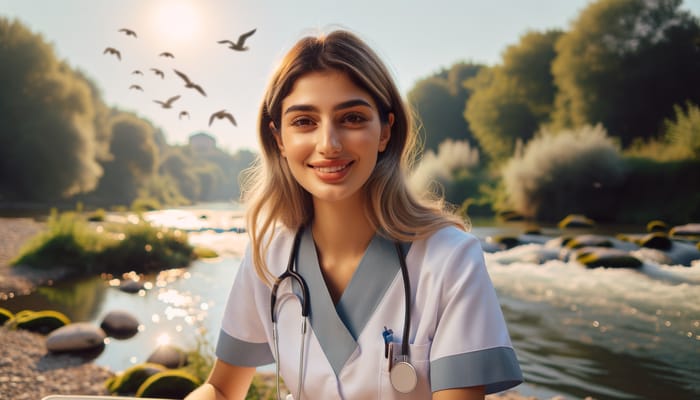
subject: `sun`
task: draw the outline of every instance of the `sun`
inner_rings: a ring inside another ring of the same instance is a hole
[[[196,35],[199,29],[199,14],[197,8],[189,1],[170,1],[161,3],[155,13],[155,26],[158,32],[166,38],[173,41],[184,42],[192,40]]]

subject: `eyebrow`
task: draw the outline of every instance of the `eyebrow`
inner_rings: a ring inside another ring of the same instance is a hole
[[[336,111],[357,106],[365,106],[369,108],[372,108],[371,104],[364,100],[360,99],[354,99],[352,100],[346,101],[338,104],[333,107],[333,111]],[[311,105],[307,105],[301,104],[299,105],[293,105],[287,108],[284,112],[285,115],[291,112],[298,111],[318,111],[317,107]]]

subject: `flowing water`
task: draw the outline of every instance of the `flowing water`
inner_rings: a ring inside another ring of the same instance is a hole
[[[486,255],[488,269],[497,291],[526,380],[518,389],[522,394],[548,398],[558,395],[571,400],[591,396],[597,399],[700,399],[700,260],[690,267],[662,265],[647,261],[641,269],[586,269],[572,262],[553,260],[542,263],[524,262],[523,253],[541,250],[541,245],[532,244],[511,250]],[[221,256],[211,261],[197,261],[187,268],[144,277],[149,289],[136,294],[121,292],[106,279],[90,278],[43,288],[33,295],[11,299],[0,304],[13,311],[24,309],[59,309],[73,319],[99,322],[108,311],[122,309],[132,312],[141,321],[141,332],[127,340],[111,339],[95,362],[119,371],[144,361],[158,344],[171,343],[187,349],[198,347],[205,352],[213,352],[224,306],[247,240],[246,235],[234,232],[242,223],[239,213],[229,206],[157,211],[146,216],[155,222],[188,230],[191,242],[214,248]],[[481,238],[519,228],[482,224],[477,221],[472,231]]]

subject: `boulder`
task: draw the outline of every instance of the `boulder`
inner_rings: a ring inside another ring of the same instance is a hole
[[[4,308],[0,307],[0,326],[1,326],[7,321],[13,318],[14,318],[14,314],[10,311]]]
[[[596,268],[600,267],[609,268],[628,268],[635,269],[639,268],[644,264],[640,260],[632,255],[628,252],[623,250],[613,248],[601,247],[585,247],[575,251],[573,255],[573,259],[578,262],[589,268]]]
[[[8,326],[12,328],[22,329],[42,334],[47,334],[70,323],[70,320],[67,316],[60,312],[52,310],[46,310],[38,311],[24,310],[17,313],[11,320],[7,321]]]
[[[100,325],[107,335],[119,339],[126,339],[134,336],[138,332],[139,322],[135,316],[127,311],[121,310],[112,310],[103,319]]]
[[[138,281],[131,279],[124,279],[126,280],[122,280],[119,286],[119,290],[120,290],[127,293],[137,293],[141,290],[144,289],[144,283],[140,281]]]
[[[107,388],[111,393],[115,393],[121,395],[134,395],[142,384],[150,377],[158,373],[166,370],[166,368],[160,364],[148,363],[142,363],[129,368],[122,373],[114,376],[106,381]]]
[[[558,227],[562,229],[567,228],[589,228],[594,226],[595,222],[591,219],[583,215],[575,214],[570,214],[567,216],[558,223]]]
[[[57,329],[49,334],[46,341],[46,347],[51,352],[78,352],[92,350],[104,346],[104,341],[106,338],[106,334],[100,327],[88,322],[79,322],[70,324]]]
[[[648,222],[646,226],[647,232],[668,232],[669,228],[669,227],[664,221],[658,220],[653,220],[649,222]]]
[[[148,357],[147,362],[160,364],[168,368],[173,369],[182,367],[187,364],[187,354],[181,349],[172,345],[162,345],[157,347],[155,351]]]
[[[669,234],[672,238],[679,239],[684,239],[694,241],[700,241],[700,223],[692,223],[688,224],[675,226],[670,230]]]
[[[174,399],[182,399],[195,389],[201,384],[197,378],[181,370],[169,370],[157,373],[147,379],[139,388],[135,397],[152,397]]]

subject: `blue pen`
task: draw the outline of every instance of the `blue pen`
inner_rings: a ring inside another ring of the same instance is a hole
[[[384,332],[383,330],[382,335],[384,340],[385,348],[385,358],[388,358],[389,354],[389,343],[393,342],[393,330],[385,328],[384,326]]]

